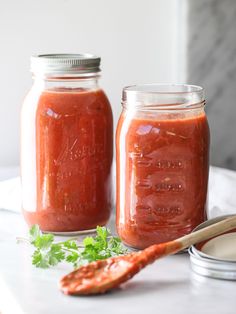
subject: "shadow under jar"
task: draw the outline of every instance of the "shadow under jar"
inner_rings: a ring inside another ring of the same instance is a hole
[[[43,55],[33,56],[31,60],[31,67],[34,77],[34,83],[23,104],[21,115],[21,172],[23,197],[22,206],[25,219],[29,225],[38,224],[43,231],[58,232],[75,232],[93,229],[98,225],[105,225],[109,219],[112,202],[111,171],[113,152],[113,123],[111,106],[104,92],[98,85],[100,58],[87,54],[70,55],[61,54],[57,55]]]
[[[134,248],[141,249],[153,244],[172,240],[189,233],[199,224],[205,220],[206,216],[207,191],[209,167],[209,129],[206,115],[204,111],[205,100],[204,91],[201,87],[190,85],[143,85],[126,87],[123,91],[123,110],[119,120],[116,135],[117,165],[117,217],[116,221],[118,233],[125,244]]]

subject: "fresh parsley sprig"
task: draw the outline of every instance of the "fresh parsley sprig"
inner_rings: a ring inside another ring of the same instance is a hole
[[[120,239],[117,237],[112,237],[110,231],[105,227],[97,226],[96,231],[96,237],[88,237],[84,238],[82,248],[75,239],[71,239],[61,242],[55,242],[54,235],[52,234],[42,234],[38,225],[33,225],[29,231],[29,238],[18,238],[18,242],[26,242],[32,244],[35,249],[32,256],[32,264],[39,268],[48,268],[56,265],[63,261],[73,264],[74,268],[88,263],[94,261],[108,258],[109,257],[125,254],[127,251],[122,244]]]

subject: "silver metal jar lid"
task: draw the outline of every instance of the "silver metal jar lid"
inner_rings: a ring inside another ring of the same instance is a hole
[[[232,261],[220,259],[217,259],[216,257],[205,254],[194,245],[189,248],[188,252],[189,252],[190,256],[191,268],[196,273],[203,276],[221,279],[232,280],[236,280],[236,261]],[[232,215],[225,215],[208,220],[196,227],[193,231],[196,231],[203,228],[220,221]]]
[[[88,74],[100,72],[100,61],[101,61],[100,57],[90,54],[41,54],[39,55],[35,55],[31,56],[31,71],[35,74],[41,74],[41,75],[45,74],[54,76],[59,75],[65,75]]]

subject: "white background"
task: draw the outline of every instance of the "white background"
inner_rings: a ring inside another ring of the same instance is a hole
[[[122,87],[132,84],[157,82],[168,83],[185,82],[185,41],[185,21],[186,12],[184,0],[72,0],[0,0],[0,67],[1,71],[0,80],[0,166],[9,166],[19,164],[20,114],[20,108],[24,97],[31,85],[31,75],[29,71],[30,54],[41,53],[69,53],[90,52],[102,57],[102,79],[101,84],[109,96],[114,113],[115,127],[121,108],[120,104]]]

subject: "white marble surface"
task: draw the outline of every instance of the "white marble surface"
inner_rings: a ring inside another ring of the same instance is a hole
[[[105,295],[89,297],[71,297],[63,295],[59,290],[57,286],[61,276],[72,270],[70,266],[64,264],[49,270],[38,269],[31,265],[31,248],[25,245],[16,244],[16,236],[23,236],[27,234],[27,227],[20,213],[0,209],[0,310],[1,314],[92,314],[130,314],[153,313],[168,314],[172,313],[179,314],[197,314],[201,313],[208,314],[235,314],[236,308],[236,300],[235,295],[236,281],[228,281],[206,278],[196,275],[191,271],[188,253],[165,258],[148,267],[121,288]],[[210,202],[212,209],[211,216],[228,213],[232,213],[235,208],[236,198],[236,173],[228,170],[217,168],[211,168],[210,179]],[[13,177],[18,173],[18,169],[0,169],[0,180]],[[114,233],[114,219],[109,224]]]
[[[235,104],[236,98],[236,20],[236,0],[226,0],[222,1],[216,0],[187,0],[188,10],[188,82],[193,84],[202,85],[206,90],[206,95],[207,103],[206,110],[209,118],[211,133],[211,161],[213,165],[234,169],[236,170],[236,143],[235,139],[236,129],[236,125],[235,121],[236,115],[236,108]]]
[[[104,314],[108,313],[119,314],[160,313],[191,314],[196,313],[235,314],[236,302],[235,294],[236,282],[219,280],[201,277],[191,272],[188,254],[183,254],[165,258],[148,267],[121,288],[105,295],[89,297],[72,297],[63,295],[58,289],[57,284],[60,277],[71,270],[70,266],[64,265],[48,270],[37,269],[31,265],[30,258],[31,251],[27,246],[16,244],[16,235],[23,235],[26,231],[26,227],[20,214],[7,212],[0,212],[0,250],[1,254],[0,263],[0,308],[3,314],[20,314],[24,313],[31,314],[75,314],[79,313],[88,314]]]

